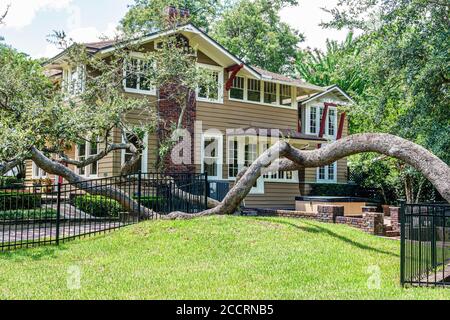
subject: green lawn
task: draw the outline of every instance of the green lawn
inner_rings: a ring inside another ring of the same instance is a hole
[[[211,217],[202,219],[186,221],[165,221],[149,222],[129,227],[103,236],[66,243],[60,247],[47,247],[0,254],[0,299],[221,299],[417,299],[450,299],[450,289],[434,289],[418,288],[402,289],[399,285],[399,242],[367,235],[358,230],[342,225],[323,224],[306,220],[274,218]],[[71,271],[81,269],[81,288],[77,290],[68,290],[67,280],[73,278]],[[371,270],[376,272],[378,267],[381,274],[381,289],[369,289],[368,284]]]

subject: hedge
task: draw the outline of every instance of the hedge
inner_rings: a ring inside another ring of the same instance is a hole
[[[18,192],[10,192],[0,191],[0,211],[12,210],[23,209],[30,209],[39,208],[41,205],[41,195],[39,194]]]
[[[0,176],[0,187],[13,187],[14,184],[23,184],[24,180],[23,179],[19,179],[15,177],[11,176]]]
[[[16,210],[0,211],[0,220],[26,220],[31,219],[42,220],[56,218],[57,214],[56,210],[50,209],[37,209],[35,210]]]
[[[123,210],[121,204],[115,200],[102,196],[84,195],[82,196],[78,196],[74,198],[73,203],[76,208],[82,211],[95,217],[118,217]]]
[[[361,188],[360,186],[352,184],[312,184],[312,188],[310,194],[312,196],[334,196],[359,197],[372,198],[376,199],[379,198],[378,190],[374,189],[370,190],[370,189]]]
[[[149,209],[156,211],[160,211],[164,208],[166,203],[166,199],[162,197],[154,196],[141,196],[141,205],[142,205]],[[138,200],[138,196],[133,196],[133,199],[137,201]]]

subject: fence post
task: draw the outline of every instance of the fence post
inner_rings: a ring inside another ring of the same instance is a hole
[[[402,200],[400,200],[400,221],[401,225],[400,227],[401,239],[400,258],[401,256],[400,269],[400,277],[401,285],[404,286],[405,284],[405,266],[406,260],[405,262],[406,257],[405,253],[406,237],[405,230],[406,212],[406,201]]]
[[[59,180],[57,187],[58,188],[57,193],[57,206],[56,225],[56,245],[59,245],[60,239],[60,224],[61,206],[61,198],[62,188],[62,184]]]
[[[208,178],[208,174],[209,173],[205,172],[205,189],[204,187],[205,191],[205,209],[203,210],[208,210],[208,205],[209,189]]]
[[[137,217],[137,222],[141,221],[140,220],[140,216],[141,200],[142,180],[142,174],[141,170],[139,170],[138,175],[138,209],[139,213]]]

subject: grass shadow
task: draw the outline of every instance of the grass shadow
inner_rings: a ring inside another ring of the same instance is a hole
[[[45,245],[38,247],[39,246],[24,248],[12,249],[8,251],[0,252],[0,261],[13,261],[28,260],[30,259],[36,261],[49,258],[57,258],[57,254],[66,250],[67,250],[67,247],[63,245],[58,246],[54,245]]]
[[[307,225],[307,227],[298,225],[289,221],[281,219],[270,219],[271,222],[273,222],[285,225],[310,233],[325,233],[330,236],[363,250],[366,250],[395,257],[400,257],[400,255],[363,244],[342,235],[330,230],[329,229],[312,223],[307,220],[303,219],[302,223]]]

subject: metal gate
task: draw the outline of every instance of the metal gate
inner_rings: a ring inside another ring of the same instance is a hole
[[[402,204],[401,209],[401,285],[438,286],[450,286],[450,205],[446,204]]]

